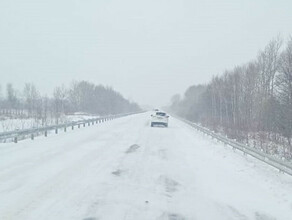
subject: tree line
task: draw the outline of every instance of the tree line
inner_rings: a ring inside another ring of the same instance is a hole
[[[285,44],[281,38],[277,37],[270,41],[264,49],[259,52],[257,57],[246,64],[237,66],[230,70],[225,71],[222,75],[214,76],[210,82],[205,85],[199,85],[191,86],[185,93],[183,99],[178,95],[173,96],[170,108],[175,113],[188,119],[213,129],[252,146],[257,147],[268,153],[281,155],[287,158],[292,158],[292,147],[291,143],[292,135],[292,36]]]
[[[77,82],[73,82],[67,89],[64,85],[55,88],[51,97],[44,95],[42,95],[33,83],[26,83],[22,91],[20,91],[14,88],[12,83],[8,83],[6,86],[6,95],[4,95],[3,88],[0,87],[0,113],[3,115],[12,115],[16,117],[21,117],[34,118],[42,121],[42,125],[46,124],[48,118],[54,118],[56,124],[58,124],[62,115],[78,112],[83,112],[96,115],[105,115],[132,112],[140,110],[140,108],[137,104],[126,99],[119,93],[112,89],[112,88],[94,84],[86,81],[81,81]]]

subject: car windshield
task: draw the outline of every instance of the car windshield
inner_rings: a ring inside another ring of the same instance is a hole
[[[292,0],[64,0],[0,0],[0,220],[202,220],[292,220]]]
[[[166,113],[162,112],[157,112],[156,115],[159,116],[166,116]]]

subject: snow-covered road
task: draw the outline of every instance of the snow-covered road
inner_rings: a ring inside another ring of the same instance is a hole
[[[270,167],[212,140],[180,121],[170,117],[170,128],[153,128],[149,126],[150,112],[123,118],[57,135],[52,135],[46,138],[42,137],[37,138],[33,141],[27,140],[14,144],[0,144],[0,220],[19,220],[56,220],[60,219],[77,220],[153,220],[180,220],[185,219],[206,220],[245,219],[268,220],[276,219],[287,220],[292,219],[292,177],[282,174]]]

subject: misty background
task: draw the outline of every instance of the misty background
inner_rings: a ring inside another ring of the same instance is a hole
[[[129,99],[142,105],[147,104],[158,106],[167,104],[172,96],[177,93],[183,93],[190,85],[209,82],[213,75],[220,74],[225,70],[246,62],[257,55],[259,49],[264,48],[272,38],[279,34],[285,38],[290,35],[292,16],[291,11],[292,1],[250,0],[241,1],[227,0],[222,1],[168,0],[150,0],[144,1],[126,0],[122,1],[112,0],[103,1],[85,0],[42,1],[36,0],[0,1],[0,74],[3,93],[6,83],[13,83],[14,87],[21,90],[26,82],[34,83],[40,89],[42,94],[52,95],[54,87],[64,84],[68,85],[74,80],[80,81],[84,80],[94,83],[112,87]]]

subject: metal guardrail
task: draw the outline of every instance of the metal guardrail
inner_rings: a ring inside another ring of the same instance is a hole
[[[118,118],[123,117],[130,115],[141,113],[142,112],[135,112],[133,113],[128,113],[124,114],[112,115],[95,118],[65,123],[61,124],[42,127],[36,128],[26,129],[14,131],[5,132],[1,132],[0,135],[0,143],[11,142],[17,143],[20,140],[26,139],[30,137],[32,140],[37,136],[40,134],[44,134],[45,137],[47,137],[49,131],[55,131],[55,134],[58,134],[59,130],[63,129],[65,133],[66,132],[68,128],[72,127],[72,131],[76,125],[79,129],[82,125],[84,128],[87,124],[89,126]]]
[[[288,162],[279,159],[258,150],[249,146],[235,141],[216,133],[208,129],[196,124],[186,120],[178,117],[181,120],[195,128],[195,129],[212,137],[224,143],[225,144],[232,146],[233,148],[241,151],[245,154],[249,155],[277,169],[281,172],[288,174],[292,176],[292,164]]]

